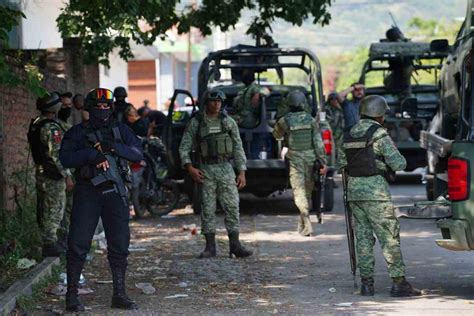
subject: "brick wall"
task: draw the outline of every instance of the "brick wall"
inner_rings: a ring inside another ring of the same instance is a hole
[[[34,184],[34,167],[28,145],[26,136],[30,120],[39,114],[35,105],[36,97],[23,87],[10,87],[0,86],[0,209],[14,210],[14,187],[15,179],[11,176],[25,169],[30,171],[27,180],[30,184]],[[68,64],[76,64],[76,68],[80,69],[81,62],[77,60],[78,56],[62,50],[28,52],[37,59],[41,71],[44,75],[43,86],[47,91],[71,91],[75,93],[82,93],[98,85],[98,70],[94,71],[97,65],[82,66],[82,70],[74,72],[75,76],[72,76],[72,71],[67,69]],[[18,65],[14,68],[21,78],[25,79],[25,74],[22,69],[22,65]],[[18,189],[22,190],[24,186],[24,176]],[[71,89],[76,82],[76,89]],[[86,80],[90,84],[85,84]]]

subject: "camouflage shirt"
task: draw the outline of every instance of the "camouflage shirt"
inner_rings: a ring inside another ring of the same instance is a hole
[[[335,138],[343,134],[344,126],[344,116],[342,108],[338,105],[337,107],[332,106],[328,104],[328,105],[325,106],[326,116],[326,120],[329,122],[330,126]]]
[[[64,133],[58,120],[55,122],[48,122],[41,128],[40,133],[40,140],[47,148],[47,155],[49,156],[59,172],[64,176],[70,176],[70,171],[64,168],[61,164],[59,160],[59,152],[62,139]],[[38,123],[43,120],[48,119],[44,116],[40,116]]]
[[[191,151],[197,149],[197,135],[199,124],[198,115],[190,120],[186,128],[180,144],[179,151],[182,166],[191,163]],[[239,132],[237,124],[231,117],[227,116],[226,120],[230,131],[230,137],[232,138],[233,148],[233,157],[235,164],[235,166],[239,172],[246,170],[246,158]],[[220,118],[212,119],[204,115],[203,120],[212,124],[212,121],[220,120]]]
[[[258,83],[254,82],[253,83],[241,90],[237,95],[234,100],[234,113],[233,117],[237,122],[239,126],[246,128],[253,128],[257,126],[259,122],[260,116],[260,107],[252,105],[252,99],[256,93],[266,96],[269,94],[269,90],[267,88],[261,87]]]
[[[289,159],[297,159],[299,158],[310,161],[318,160],[322,165],[326,165],[326,156],[319,126],[319,125],[313,118],[313,139],[311,140],[313,145],[313,149],[309,150],[301,151],[296,152],[296,151],[289,150],[287,155]],[[285,118],[287,116],[291,116],[310,115],[303,111],[299,112],[291,112],[287,114],[282,118],[280,118],[274,126],[273,135],[276,139],[281,139],[283,138],[286,148],[288,144],[289,128]]]
[[[348,177],[348,190],[347,195],[348,201],[390,201],[391,197],[388,183],[384,177],[380,175],[365,177]],[[400,171],[406,168],[406,161],[397,148],[385,129],[377,129],[372,138],[379,138],[373,143],[373,148],[375,155],[379,155],[384,157],[385,163],[376,159],[377,168],[381,170],[386,170],[388,165],[394,171]],[[353,137],[362,137],[373,124],[380,124],[372,119],[361,119],[360,122],[351,128],[350,133]],[[343,166],[348,165],[345,156],[341,158]]]

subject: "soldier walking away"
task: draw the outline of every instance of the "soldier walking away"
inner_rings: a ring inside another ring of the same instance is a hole
[[[68,237],[67,264],[67,279],[66,310],[74,312],[84,311],[84,307],[78,299],[78,284],[80,276],[99,218],[101,218],[104,226],[107,242],[108,261],[112,272],[113,286],[112,307],[131,310],[138,309],[136,303],[129,299],[125,292],[125,280],[130,233],[129,228],[129,215],[127,193],[124,182],[129,177],[128,161],[137,162],[141,161],[143,157],[140,141],[125,124],[115,122],[111,117],[112,112],[113,94],[109,89],[98,88],[90,91],[87,95],[85,101],[85,109],[90,115],[89,121],[76,125],[69,130],[64,137],[60,152],[60,159],[64,166],[75,169],[76,184],[74,188],[74,195],[70,229]]]
[[[344,117],[345,131],[350,131],[351,127],[358,123],[359,119],[359,109],[360,103],[362,99],[365,95],[365,88],[363,84],[355,83],[349,87],[338,94],[338,101],[341,105],[343,110]],[[347,96],[350,92],[352,95],[352,100],[348,101]]]
[[[117,122],[124,123],[126,122],[126,119],[125,112],[128,107],[133,107],[133,105],[132,104],[127,102],[126,99],[128,96],[126,89],[123,87],[116,87],[114,90],[114,96],[115,100],[113,108],[113,112],[112,116]]]
[[[59,161],[59,151],[61,142],[63,135],[61,128],[56,118],[61,106],[60,96],[54,92],[37,99],[36,105],[41,114],[38,118],[33,119],[29,127],[28,135],[28,139],[31,149],[33,159],[36,166],[37,215],[37,219],[41,232],[43,244],[42,252],[43,256],[58,256],[66,250],[58,244],[58,232],[63,216],[66,200],[65,194],[67,173]]]
[[[421,291],[413,287],[405,278],[405,265],[403,261],[400,245],[400,229],[399,222],[395,215],[388,184],[386,178],[392,176],[394,172],[403,170],[406,166],[406,160],[400,153],[387,132],[383,127],[385,113],[389,108],[385,99],[381,96],[373,95],[364,98],[361,102],[360,111],[361,118],[359,123],[352,127],[349,133],[344,140],[345,158],[347,162],[345,173],[348,173],[347,186],[347,200],[355,220],[356,249],[361,280],[361,296],[374,296],[374,269],[375,261],[373,251],[375,240],[374,234],[380,242],[383,254],[388,267],[389,274],[393,281],[391,292],[392,297],[417,296],[421,295]]]
[[[241,140],[238,127],[234,120],[221,110],[222,104],[226,97],[222,91],[216,89],[208,92],[204,101],[206,105],[205,110],[197,114],[189,123],[184,133],[179,150],[182,164],[195,182],[199,183],[202,199],[202,210],[201,214],[202,232],[206,240],[206,246],[199,258],[216,257],[215,233],[216,229],[216,200],[218,199],[225,213],[225,226],[228,233],[229,243],[229,256],[244,257],[250,256],[253,252],[245,248],[239,241],[239,198],[238,191],[246,186],[245,172],[246,168],[246,159]],[[191,162],[191,150],[197,149],[197,161]],[[233,159],[238,173],[236,178],[230,159]]]
[[[290,175],[290,183],[293,191],[295,203],[300,212],[300,218],[298,224],[298,232],[303,236],[312,236],[313,230],[309,215],[311,204],[311,198],[315,180],[315,174],[318,175],[320,170],[325,170],[326,158],[319,125],[310,114],[305,111],[306,104],[306,96],[300,91],[291,91],[287,97],[287,102],[290,108],[290,112],[278,120],[274,128],[273,133],[274,137],[278,139],[284,138],[284,146],[288,148],[287,156],[289,161]]]

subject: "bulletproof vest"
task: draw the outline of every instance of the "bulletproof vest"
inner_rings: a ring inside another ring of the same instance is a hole
[[[48,160],[48,146],[42,143],[40,139],[41,129],[48,123],[56,123],[55,120],[50,119],[46,119],[40,120],[40,116],[36,118],[31,120],[28,131],[27,136],[28,141],[30,145],[32,155],[35,165],[41,165]]]
[[[303,111],[300,112],[288,114],[285,116],[285,120],[288,126],[289,130],[288,144],[288,148],[293,151],[300,151],[313,149],[313,128],[314,120],[310,115]]]
[[[230,135],[231,129],[228,123],[227,115],[223,114],[220,114],[220,120],[205,121],[202,115],[198,116],[199,123],[198,128],[198,141],[201,158],[208,159],[216,159],[229,158],[233,152],[233,148],[232,139]]]
[[[358,137],[352,137],[349,132],[344,135],[344,149],[347,161],[347,172],[350,177],[365,177],[377,175],[383,175],[384,171],[378,170],[376,163],[376,159],[382,160],[384,158],[375,154],[373,148],[374,142],[381,138],[386,136],[385,134],[374,139],[373,135],[381,126],[377,124],[374,124],[370,126],[365,135]]]

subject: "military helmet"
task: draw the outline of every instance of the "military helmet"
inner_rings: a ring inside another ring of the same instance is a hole
[[[307,102],[306,97],[304,93],[298,90],[294,91],[292,91],[288,93],[287,98],[288,105],[290,108],[302,110],[305,108]]]
[[[36,102],[36,106],[39,111],[57,113],[60,109],[62,105],[60,96],[57,92],[52,92],[42,97],[37,98]]]
[[[211,89],[207,94],[207,101],[219,100],[223,102],[224,101],[226,100],[226,96],[224,92],[223,92],[219,89]]]
[[[115,97],[116,98],[126,98],[128,95],[126,89],[123,87],[120,86],[115,88],[113,94]]]
[[[84,103],[85,107],[83,109],[88,110],[95,106],[99,103],[109,103],[111,106],[113,103],[113,98],[114,96],[111,90],[103,88],[98,88],[96,89],[90,90],[86,96]]]
[[[390,109],[384,97],[377,95],[371,95],[363,98],[360,105],[360,115],[364,115],[372,118],[381,117],[385,115],[386,111]]]

